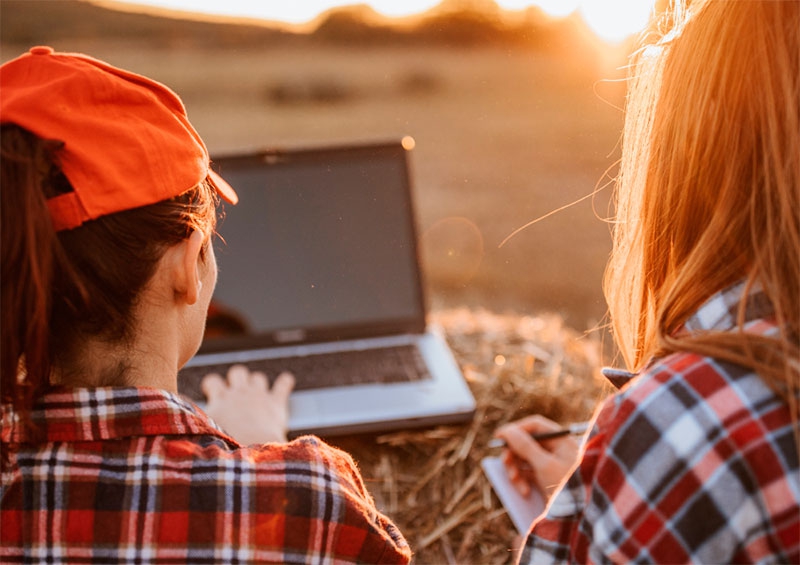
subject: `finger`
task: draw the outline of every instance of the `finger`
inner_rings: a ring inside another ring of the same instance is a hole
[[[268,389],[268,385],[269,381],[265,373],[259,371],[255,371],[249,374],[249,383],[256,391],[261,392],[266,392]]]
[[[287,401],[295,385],[295,378],[290,372],[282,372],[276,379],[272,387],[272,394],[277,398],[284,401]]]
[[[213,373],[205,376],[201,382],[201,389],[207,398],[217,397],[225,392],[227,386],[225,381],[219,374]]]
[[[539,414],[527,416],[510,424],[521,428],[530,433],[549,432],[556,431],[561,429],[561,425]]]
[[[505,439],[506,434],[512,429],[523,430],[529,435],[534,433],[556,431],[561,427],[554,422],[540,415],[532,415],[527,417],[511,422],[499,427],[495,432],[495,437],[501,438]]]
[[[529,481],[523,478],[519,477],[511,478],[510,477],[510,481],[514,487],[520,494],[521,496],[526,497],[530,494],[531,490],[531,485]]]
[[[503,461],[505,467],[510,477],[521,477],[527,480],[534,480],[533,466],[524,459],[516,455],[508,449],[504,450]]]
[[[574,437],[568,436],[547,441],[549,444],[547,447],[552,450],[553,453],[562,458],[574,457],[576,453],[580,450],[580,443],[578,439]]]
[[[529,432],[515,425],[501,427],[496,434],[504,439],[509,450],[518,457],[534,466],[538,463],[550,458],[552,455],[537,442],[531,438]]]
[[[510,480],[514,481],[513,480],[517,478],[519,474],[517,463],[520,460],[512,454],[509,450],[504,450],[502,460],[507,474]]]
[[[246,366],[239,364],[230,367],[228,371],[227,377],[229,385],[233,388],[238,388],[245,387],[249,379],[250,373],[249,369]]]
[[[508,450],[504,450],[502,458],[509,481],[515,489],[524,497],[528,496],[531,490],[531,483],[534,480],[530,472],[524,472],[520,466],[521,460]],[[528,469],[530,468],[526,465]]]

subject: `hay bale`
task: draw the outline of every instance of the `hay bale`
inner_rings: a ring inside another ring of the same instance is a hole
[[[568,423],[589,418],[597,404],[611,390],[599,373],[602,343],[597,334],[583,335],[565,326],[558,315],[521,316],[461,308],[434,312],[431,321],[442,328],[463,370],[477,402],[476,418],[464,425],[446,426],[331,441],[352,453],[380,509],[394,519],[412,545],[416,563],[508,563],[514,560],[518,535],[481,470],[480,460],[492,451],[485,446],[498,426],[528,414],[539,413],[559,422]]]

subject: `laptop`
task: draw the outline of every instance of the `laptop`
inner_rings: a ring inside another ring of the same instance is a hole
[[[226,208],[215,247],[219,273],[202,347],[179,374],[179,392],[203,406],[200,379],[209,372],[226,373],[231,364],[242,363],[274,379],[282,370],[291,370],[298,382],[290,398],[289,437],[312,433],[323,436],[382,431],[467,421],[473,417],[476,403],[440,330],[428,326],[417,242],[408,157],[414,140],[407,138],[394,142],[264,151],[213,158],[214,168],[239,192],[240,204]]]

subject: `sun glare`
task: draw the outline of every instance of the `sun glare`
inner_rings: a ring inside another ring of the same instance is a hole
[[[587,24],[601,39],[613,43],[619,42],[644,28],[651,14],[655,0],[496,0],[501,7],[510,10],[521,10],[531,6],[537,6],[552,18],[562,18],[578,11]]]
[[[583,0],[579,9],[582,16],[589,26],[600,38],[613,43],[622,41],[627,37],[643,29],[646,25],[651,15],[655,0]]]
[[[498,5],[503,8],[509,10],[522,10],[532,6],[537,6],[550,16],[556,18],[560,18],[565,17],[577,10],[582,0],[496,0]]]
[[[224,16],[254,18],[285,22],[291,24],[302,24],[312,21],[316,16],[332,7],[362,3],[368,5],[378,12],[388,17],[403,17],[422,13],[438,5],[441,0],[300,0],[274,1],[229,0],[116,0],[123,3],[146,5],[178,10]],[[577,11],[600,38],[612,43],[619,42],[642,29],[646,24],[656,0],[496,0],[497,4],[504,9],[519,11],[535,5],[554,18],[563,18]]]
[[[369,0],[365,3],[369,5],[376,11],[386,16],[393,17],[400,17],[418,14],[426,11],[432,8],[438,4],[440,0],[404,0],[400,1],[394,0]]]

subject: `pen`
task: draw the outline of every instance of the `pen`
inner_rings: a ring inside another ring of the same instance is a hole
[[[531,434],[530,437],[535,440],[539,441],[572,435],[582,435],[587,431],[591,423],[592,422],[587,421],[572,424],[563,428],[547,432],[535,433]],[[487,443],[487,447],[492,448],[498,448],[507,446],[505,440],[498,438],[494,438]]]

